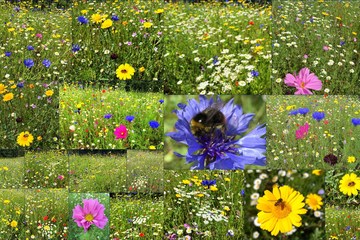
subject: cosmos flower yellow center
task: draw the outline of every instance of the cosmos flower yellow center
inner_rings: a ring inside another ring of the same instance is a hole
[[[302,89],[303,88],[305,87],[305,83],[303,82],[302,81],[300,85]]]
[[[349,188],[350,187],[355,186],[355,182],[352,181],[348,183]]]
[[[280,199],[275,202],[273,208],[273,212],[272,210],[274,217],[275,217],[279,219],[285,218],[290,214],[291,210],[291,206],[289,204],[285,202],[281,199]]]
[[[88,214],[85,216],[85,220],[89,222],[90,222],[95,218],[91,215],[93,214]]]

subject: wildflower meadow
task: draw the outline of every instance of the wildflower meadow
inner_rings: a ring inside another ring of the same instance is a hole
[[[268,126],[268,143],[267,147],[268,159],[268,166],[272,168],[278,168],[282,166],[286,166],[292,168],[319,168],[323,169],[340,168],[354,169],[357,165],[356,158],[359,158],[360,146],[357,141],[360,136],[358,124],[359,114],[359,102],[360,100],[358,96],[330,96],[326,97],[318,96],[269,96],[267,102]]]
[[[359,46],[358,37],[360,26],[360,17],[358,9],[360,5],[359,1],[286,1],[274,0],[272,5],[273,13],[273,24],[272,28],[273,32],[272,57],[272,90],[273,94],[317,94],[321,95],[348,94],[359,94],[360,68],[358,64],[359,60]],[[298,74],[301,70],[307,68],[309,72],[308,74]]]

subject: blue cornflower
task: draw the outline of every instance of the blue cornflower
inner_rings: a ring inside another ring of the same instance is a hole
[[[164,103],[164,101],[165,100],[161,99],[159,101],[160,104]]]
[[[240,196],[245,196],[245,190],[243,188],[240,193],[242,195]]]
[[[116,21],[120,20],[118,19],[120,18],[116,15],[112,15],[111,20]]]
[[[351,121],[354,126],[356,126],[360,125],[360,118],[353,118]]]
[[[205,95],[199,95],[199,103],[194,99],[189,99],[188,104],[182,109],[173,111],[178,115],[178,120],[175,125],[177,131],[165,134],[173,139],[188,146],[188,151],[186,155],[175,153],[176,156],[182,157],[186,158],[187,163],[192,163],[191,169],[222,169],[226,170],[239,169],[244,169],[245,165],[255,165],[264,166],[266,163],[266,157],[264,154],[266,151],[266,140],[264,136],[266,133],[266,127],[263,125],[256,126],[252,131],[248,132],[250,123],[255,114],[244,114],[241,106],[234,104],[234,98],[225,104],[218,96],[217,99],[211,98],[207,99]],[[197,115],[212,105],[223,106],[219,109],[226,119],[226,127],[223,132],[219,129],[215,130],[213,134],[204,134],[201,136],[197,136],[192,133],[190,122]]]
[[[311,23],[315,22],[314,21],[313,17],[311,17],[310,20]]]
[[[226,236],[228,236],[233,237],[234,235],[234,231],[232,230],[228,230]]]
[[[186,104],[180,103],[178,103],[177,106],[181,109],[185,109],[186,108]]]
[[[9,57],[13,54],[9,51],[6,51],[5,54],[6,57]]]
[[[31,59],[25,59],[24,61],[24,65],[28,68],[30,68],[34,66],[34,61]]]
[[[24,82],[21,82],[17,83],[17,88],[23,88],[24,86]]]
[[[150,121],[149,120],[149,124],[151,128],[155,129],[159,127],[161,125],[156,121],[152,121],[154,120]]]
[[[110,119],[113,115],[109,113],[107,114],[105,114],[104,117],[106,119]]]
[[[125,119],[126,121],[131,122],[133,121],[135,117],[130,115],[131,116],[126,116]]]
[[[30,45],[28,47],[27,45],[27,50],[31,51],[34,50],[34,47]]]
[[[75,52],[79,51],[81,49],[79,45],[77,44],[73,44],[72,47],[72,51]]]
[[[14,11],[19,12],[20,11],[20,7],[16,6],[14,7]]]
[[[346,226],[345,229],[345,231],[349,231],[351,228],[351,226]]]
[[[43,65],[47,68],[49,68],[51,65],[51,61],[47,59],[44,59],[42,62]]]
[[[341,46],[345,45],[345,41],[340,41],[340,46]]]
[[[299,114],[299,113],[298,109],[296,109],[291,111],[290,111],[288,115],[295,115]]]
[[[310,110],[307,108],[299,108],[298,111],[298,113],[304,115],[305,116]]]
[[[90,21],[84,16],[80,16],[76,19],[82,24],[86,24]]]
[[[252,70],[251,73],[252,77],[258,77],[259,76],[259,72],[255,70]]]
[[[312,115],[313,119],[317,120],[318,122],[325,118],[325,113],[323,112],[314,112]]]
[[[205,186],[209,187],[213,185],[216,185],[216,179],[212,180],[204,180],[200,183],[204,186]]]
[[[213,59],[213,65],[218,65],[216,64],[220,61],[218,61],[218,56],[214,56]]]

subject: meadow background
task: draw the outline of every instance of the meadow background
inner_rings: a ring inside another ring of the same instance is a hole
[[[284,84],[284,79],[287,73],[298,74],[299,70],[306,67],[322,81],[322,89],[319,91],[313,91],[314,94],[324,95],[347,94],[359,94],[360,69],[359,64],[359,47],[358,36],[360,28],[360,15],[358,10],[360,6],[360,1],[284,1],[274,0],[272,10],[273,18],[272,35],[273,39],[272,44],[272,93],[277,95],[282,94],[294,94],[294,89],[289,87]]]
[[[319,96],[267,96],[267,141],[268,167],[273,168],[280,168],[285,165],[290,168],[313,168],[330,169],[334,168],[341,169],[351,169],[358,168],[358,162],[348,162],[349,157],[359,158],[360,145],[356,143],[360,136],[360,128],[354,125],[351,120],[354,118],[359,118],[359,96],[340,96],[329,96],[325,97]],[[307,122],[309,125],[309,129],[306,135],[301,139],[296,139],[296,132],[300,126],[304,126]],[[313,112],[322,112],[325,114],[324,118],[318,121],[313,117]],[[306,114],[294,113],[301,108],[306,108],[310,111]],[[333,164],[329,164],[326,160],[330,154],[334,160]]]

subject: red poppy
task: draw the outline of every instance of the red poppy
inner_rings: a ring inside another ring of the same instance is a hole
[[[106,91],[107,90],[102,90],[102,93],[105,93]]]
[[[44,221],[48,220],[49,217],[48,216],[44,216],[43,219]]]
[[[249,21],[249,25],[254,25],[254,21]]]
[[[140,234],[139,232],[139,237],[144,237],[145,235],[145,234],[141,232]]]
[[[324,124],[326,125],[330,123],[329,122],[328,120],[324,120]]]

